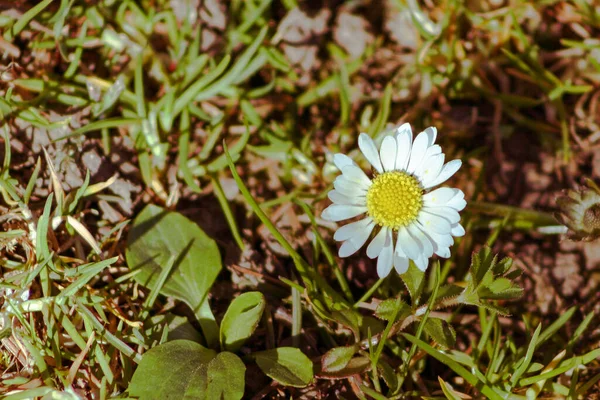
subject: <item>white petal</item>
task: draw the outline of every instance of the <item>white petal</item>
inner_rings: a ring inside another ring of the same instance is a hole
[[[396,254],[400,257],[402,257],[407,258],[407,257],[402,248],[400,244],[400,237],[401,236],[397,235],[397,239],[395,249],[395,254]]]
[[[421,254],[426,257],[430,257],[433,255],[434,249],[432,244],[428,237],[418,228],[416,224],[410,224],[407,228],[412,237],[417,241],[418,241],[422,249]]]
[[[347,196],[336,190],[331,190],[328,194],[328,198],[334,203],[338,204],[355,205],[366,205],[366,199],[363,195],[362,197],[356,196]]]
[[[408,126],[408,130],[403,130],[398,132],[396,139],[397,145],[396,159],[395,168],[397,170],[406,170],[410,157],[411,150],[412,144],[412,131],[410,130],[410,126]]]
[[[466,202],[464,198],[464,193],[460,190],[456,189],[457,193],[455,195],[451,200],[446,203],[446,207],[447,206],[451,207],[458,211],[460,211],[464,209],[467,203]]]
[[[333,156],[333,161],[336,167],[341,171],[345,166],[350,165],[356,165],[354,161],[349,157],[344,154],[338,153]]]
[[[443,166],[445,157],[444,154],[437,154],[433,156],[425,159],[422,164],[420,168],[416,171],[414,175],[419,179],[423,187],[428,187],[428,184],[438,177],[441,170]]]
[[[422,250],[419,243],[411,236],[406,228],[403,227],[398,230],[398,243],[401,247],[402,251],[406,254],[408,258],[413,259],[417,259],[420,255]]]
[[[376,146],[370,136],[365,133],[361,133],[358,141],[359,147],[361,151],[365,157],[374,168],[380,173],[384,173],[382,166]]]
[[[396,133],[395,136],[397,140],[399,136],[405,135],[409,137],[412,144],[412,136],[413,138],[412,129],[410,123],[404,123],[396,129]]]
[[[383,139],[380,150],[380,156],[383,167],[385,171],[391,171],[395,169],[396,158],[397,144],[396,140],[393,136],[388,136]]]
[[[365,243],[369,237],[375,225],[375,223],[369,218],[364,219],[369,221],[364,229],[359,230],[356,234],[349,239],[344,242],[341,246],[338,253],[340,257],[347,257],[353,254],[361,248]]]
[[[334,181],[334,188],[342,194],[349,197],[353,197],[366,196],[366,190],[359,185],[347,179],[344,175],[339,175]]]
[[[429,213],[435,214],[444,218],[448,220],[452,224],[456,223],[460,221],[460,216],[458,212],[454,209],[450,207],[443,206],[439,206],[431,207],[426,206],[426,207],[422,208]]]
[[[427,132],[429,140],[428,145],[430,146],[434,145],[435,142],[437,137],[437,128],[432,126],[425,129],[425,132]]]
[[[362,169],[357,166],[352,165],[348,166],[345,166],[342,171],[343,176],[347,179],[360,185],[361,188],[366,190],[371,186],[371,181],[362,170]]]
[[[368,207],[364,206],[342,205],[336,204],[332,204],[323,211],[321,215],[323,219],[335,222],[355,217],[366,212]]]
[[[368,257],[372,259],[378,257],[382,250],[386,242],[387,237],[390,232],[389,228],[383,227],[375,237],[370,243],[368,247],[366,252]]]
[[[425,231],[432,231],[436,232],[440,234],[445,234],[449,233],[451,229],[451,225],[449,221],[442,217],[428,212],[423,209],[419,212],[418,220],[422,225]]]
[[[408,165],[407,172],[412,173],[419,167],[426,154],[428,148],[434,144],[437,131],[435,128],[431,127],[425,130],[418,135],[414,140],[411,152],[410,160]]]
[[[393,259],[395,269],[398,274],[402,274],[406,272],[408,269],[409,264],[409,260],[408,258],[399,256],[397,253],[394,253],[394,261]]]
[[[418,269],[419,269],[424,272],[427,269],[429,258],[421,256],[421,257],[418,258],[413,260]]]
[[[460,190],[452,188],[443,187],[434,190],[428,193],[423,196],[423,203],[425,206],[446,205],[453,197],[457,195]]]
[[[382,250],[378,258],[377,265],[377,272],[379,277],[382,278],[386,277],[390,272],[393,266],[394,249],[393,245],[392,236],[391,230],[388,229],[388,232],[386,236],[386,241]]]
[[[437,251],[434,253],[440,257],[445,258],[449,258],[451,254],[450,250],[448,247],[444,247],[437,250]]]
[[[456,173],[462,164],[462,160],[456,159],[458,160],[453,160],[445,164],[437,177],[431,181],[428,185],[424,186],[425,189],[436,186],[443,183]]]
[[[356,236],[360,235],[364,230],[368,229],[368,227],[373,221],[371,217],[367,217],[365,218],[345,225],[338,228],[333,237],[337,241],[344,241]],[[372,226],[370,229],[372,230]]]
[[[434,246],[434,250],[441,248],[448,247],[452,246],[454,243],[454,239],[450,233],[446,234],[439,234],[435,232],[430,230],[431,231],[423,231],[431,240]]]
[[[451,230],[451,234],[456,237],[461,237],[465,235],[465,231],[463,227],[459,224],[454,224],[456,225],[453,225]]]

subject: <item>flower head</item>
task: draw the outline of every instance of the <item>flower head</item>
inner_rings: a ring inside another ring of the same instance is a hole
[[[569,190],[557,198],[557,203],[560,209],[555,215],[560,222],[569,228],[568,235],[571,238],[577,240],[593,240],[600,237],[600,190],[593,181],[588,181],[588,188],[583,188],[580,190]]]
[[[338,252],[340,257],[350,256],[360,249],[375,231],[375,236],[366,249],[370,258],[377,258],[377,272],[380,277],[388,276],[393,266],[399,274],[406,272],[411,259],[423,272],[427,267],[429,258],[435,254],[446,258],[450,256],[449,248],[453,243],[453,236],[462,236],[465,232],[459,221],[459,212],[467,205],[462,190],[450,188],[431,189],[449,179],[461,166],[461,160],[454,160],[444,164],[445,157],[439,145],[434,144],[437,133],[436,128],[431,127],[420,133],[414,140],[410,125],[406,123],[396,129],[395,134],[384,137],[379,150],[367,134],[361,133],[358,140],[360,150],[375,170],[374,176],[371,180],[356,163],[346,155],[335,154],[333,161],[342,174],[334,180],[334,189],[329,192],[328,197],[334,203],[323,211],[322,218],[332,221],[340,221],[360,216],[365,217],[341,227],[334,233],[334,240],[343,242]]]

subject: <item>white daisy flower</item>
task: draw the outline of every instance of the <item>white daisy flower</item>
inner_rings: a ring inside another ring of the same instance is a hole
[[[384,138],[378,151],[374,142],[366,133],[361,133],[358,141],[360,150],[376,171],[371,180],[354,161],[344,154],[336,154],[333,159],[335,165],[343,173],[334,180],[334,189],[327,194],[333,203],[322,212],[323,219],[336,222],[364,215],[363,219],[340,227],[334,234],[334,240],[342,242],[339,252],[339,257],[348,257],[360,249],[367,241],[375,229],[376,234],[366,249],[368,257],[377,259],[377,274],[382,278],[388,275],[393,266],[400,275],[407,271],[411,259],[420,270],[425,271],[433,254],[446,258],[450,256],[450,246],[454,244],[453,237],[463,236],[465,232],[460,223],[459,213],[466,205],[463,192],[459,189],[447,188],[431,189],[449,179],[461,166],[461,160],[454,160],[444,164],[444,156],[439,145],[434,144],[437,133],[436,127],[429,127],[414,139],[410,125],[406,123],[396,129],[395,133]]]

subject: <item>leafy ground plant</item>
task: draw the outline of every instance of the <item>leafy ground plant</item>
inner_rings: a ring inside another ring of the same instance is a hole
[[[600,84],[600,5],[595,1],[440,1],[157,0],[0,0],[0,269],[0,398],[12,399],[205,398],[481,399],[592,398],[599,396],[600,356],[598,333],[600,249],[597,241],[600,120],[597,108]]]

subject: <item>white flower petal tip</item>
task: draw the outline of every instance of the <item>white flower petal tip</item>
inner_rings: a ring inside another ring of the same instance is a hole
[[[395,138],[391,136],[387,136],[383,140],[380,151],[380,156],[382,165],[385,171],[393,171],[395,168],[396,161],[397,143]]]
[[[441,147],[435,143],[437,136],[437,129],[433,127],[427,128],[414,138],[410,124],[404,123],[395,129],[394,133],[383,138],[379,149],[369,135],[361,133],[358,139],[359,149],[376,172],[373,176],[364,172],[352,159],[342,154],[335,154],[332,160],[341,173],[334,181],[334,189],[327,194],[332,204],[323,211],[321,218],[335,222],[362,216],[362,218],[339,227],[333,239],[341,243],[338,253],[339,257],[349,257],[366,245],[366,256],[376,260],[376,269],[378,277],[385,278],[393,269],[399,274],[406,273],[411,262],[421,271],[427,270],[430,257],[450,258],[454,237],[465,236],[465,231],[460,222],[460,213],[467,205],[464,193],[458,189],[437,186],[445,182],[459,170],[462,164],[461,160],[453,160],[447,163]]]
[[[410,123],[402,123],[396,130],[396,136],[401,135],[410,135],[410,136],[412,142],[412,129]]]
[[[356,165],[352,159],[346,155],[344,154],[338,153],[333,156],[333,162],[336,167],[341,171],[345,166],[352,165]]]
[[[376,146],[374,142],[369,135],[365,133],[361,133],[358,141],[359,147],[361,151],[365,157],[369,162],[379,173],[383,173],[383,169],[380,158],[379,153]]]

